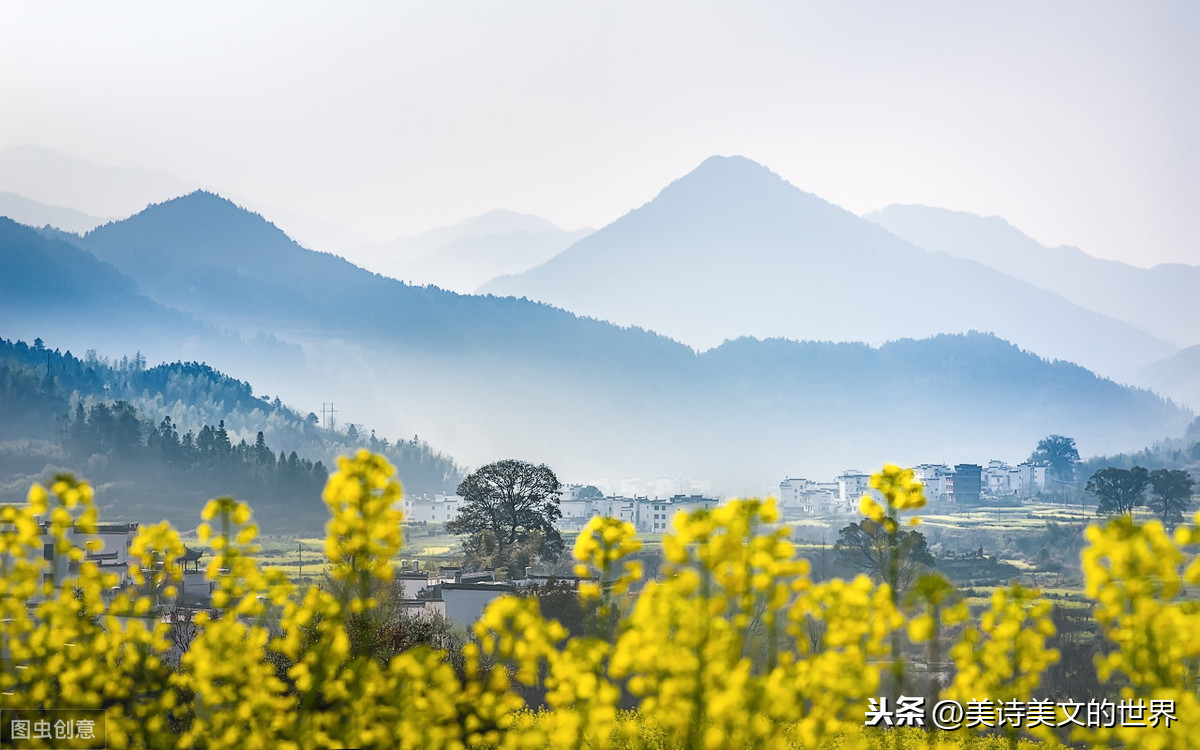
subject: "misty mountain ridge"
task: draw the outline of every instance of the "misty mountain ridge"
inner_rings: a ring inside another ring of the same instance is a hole
[[[266,331],[316,341],[346,337],[443,353],[467,350],[540,354],[553,345],[566,357],[586,354],[578,331],[601,337],[620,336],[628,348],[615,359],[630,367],[643,347],[635,341],[651,342],[659,337],[645,331],[625,333],[602,321],[586,320],[544,304],[458,294],[438,288],[411,285],[364,270],[337,256],[303,248],[266,219],[212,193],[200,191],[150,207],[133,217],[97,228],[80,239],[80,245],[136,280],[139,289],[153,300],[239,330]]]
[[[159,306],[188,312],[197,322],[231,332],[246,343],[262,336],[293,356],[235,348],[205,358],[224,370],[236,370],[288,402],[313,408],[336,400],[341,420],[374,424],[387,434],[418,434],[470,466],[513,455],[548,463],[570,481],[637,475],[708,477],[722,491],[760,493],[787,474],[833,475],[848,466],[867,467],[889,461],[1020,459],[1047,433],[1070,434],[1092,452],[1137,448],[1183,430],[1191,415],[1144,391],[1123,388],[1066,362],[1049,362],[989,335],[942,336],[881,346],[737,338],[704,354],[645,329],[625,328],[521,299],[461,295],[430,287],[416,287],[370,273],[338,257],[304,249],[264,219],[210,193],[193,193],[95,230],[78,241],[135,281],[134,288]],[[110,325],[69,294],[60,305],[74,319],[73,336],[112,333]],[[813,214],[831,213],[852,232],[887,236],[885,231],[820,201],[808,202]]]
[[[44,209],[19,205],[7,211],[0,200],[0,213],[25,224],[40,226],[47,224],[70,232],[83,233],[101,224],[103,220],[92,223],[80,216],[128,217],[150,206],[190,193],[205,186],[161,171],[99,165],[46,147],[27,145],[0,152],[0,191],[10,191],[39,204],[48,204]],[[271,215],[276,223],[287,227],[290,234],[320,250],[338,250],[359,245],[365,241],[363,235],[327,220],[286,209],[256,199],[237,197],[238,202]]]
[[[23,225],[38,227],[50,226],[73,234],[82,234],[110,220],[93,216],[67,207],[51,205],[30,199],[16,193],[0,191],[0,216],[7,217]]]
[[[970,213],[913,205],[892,205],[863,216],[905,240],[928,250],[976,260],[997,270],[1061,296],[1085,308],[1122,320],[1182,348],[1200,343],[1200,267],[1183,264],[1162,264],[1147,268],[1096,258],[1072,246],[1049,248],[1038,243],[1000,217],[981,217]]]
[[[71,242],[72,235],[36,229],[19,224],[6,217],[0,217],[0,307],[7,332],[25,332],[36,328],[35,333],[52,334],[57,328],[78,324],[80,310],[86,309],[92,323],[123,330],[126,335],[145,341],[167,337],[175,341],[202,334],[203,330],[192,318],[171,307],[161,305],[142,295],[136,283],[112,265],[101,260]]]
[[[1146,365],[1140,371],[1140,381],[1152,384],[1156,391],[1196,410],[1200,410],[1200,344],[1182,350],[1172,357]]]
[[[417,236],[400,238],[388,242],[359,246],[343,254],[358,265],[386,276],[415,284],[429,284],[465,294],[473,293],[481,284],[497,276],[521,272],[544,262],[589,233],[590,229],[567,231],[540,217],[499,209],[448,226],[435,229]]]
[[[140,289],[156,301],[218,320],[237,319],[243,311],[267,312],[264,306],[275,305],[275,312],[268,319],[285,319],[318,300],[327,286],[345,278],[354,266],[331,254],[305,250],[267,219],[213,193],[200,190],[151,206],[129,218],[99,227],[80,238],[80,245],[135,279]],[[298,257],[306,261],[301,267],[296,264]]]
[[[17,193],[39,202],[68,208],[95,216],[128,216],[155,202],[181,195],[196,189],[197,185],[179,179],[160,171],[97,165],[44,147],[29,145],[10,149],[0,154],[0,189]]]
[[[641,325],[703,350],[742,335],[810,340],[883,342],[903,338],[922,338],[946,332],[989,331],[1044,356],[1077,362],[1104,374],[1123,376],[1135,365],[1172,355],[1174,348],[1128,324],[1088,311],[1058,296],[972,261],[929,252],[902,240],[878,226],[795,187],[762,166],[742,157],[713,157],[662,190],[653,200],[578,242],[549,261],[522,274],[497,279],[481,288],[488,293],[527,297],[623,325]]]

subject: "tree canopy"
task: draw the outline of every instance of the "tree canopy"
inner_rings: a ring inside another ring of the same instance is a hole
[[[535,465],[521,460],[507,459],[486,465],[468,475],[456,491],[464,500],[456,517],[446,524],[450,533],[467,536],[464,546],[468,554],[468,563],[502,565],[519,567],[532,563],[533,559],[554,560],[561,554],[565,544],[553,524],[562,516],[559,501],[561,484],[553,471],[545,465]]]
[[[885,525],[865,517],[861,522],[848,525],[840,530],[835,550],[842,559],[865,572],[877,581],[887,581],[891,563],[891,546]],[[935,561],[928,547],[925,537],[918,530],[897,530],[896,538],[897,568],[897,590],[905,590],[921,572],[934,566]]]
[[[1192,499],[1192,489],[1195,482],[1187,471],[1176,469],[1158,469],[1148,474],[1151,488],[1151,495],[1147,503],[1150,508],[1169,529],[1184,521],[1184,514],[1190,510]]]
[[[1147,470],[1139,466],[1128,469],[1109,467],[1095,472],[1089,479],[1085,487],[1086,491],[1093,494],[1099,499],[1097,512],[1101,514],[1129,514],[1136,507],[1144,503],[1144,494],[1150,483],[1150,476]]]
[[[1029,458],[1030,462],[1047,465],[1050,479],[1061,484],[1073,482],[1075,478],[1075,467],[1081,460],[1073,438],[1057,435],[1051,435],[1041,440]]]

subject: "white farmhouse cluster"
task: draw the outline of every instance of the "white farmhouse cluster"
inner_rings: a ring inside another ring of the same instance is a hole
[[[631,523],[639,534],[665,533],[671,530],[671,522],[676,513],[706,509],[710,510],[718,505],[719,499],[700,495],[674,495],[668,498],[628,497],[579,497],[583,487],[579,485],[568,485],[564,490],[561,500],[562,518],[557,526],[562,530],[579,530],[594,516],[610,517]]]
[[[914,478],[924,485],[925,496],[930,504],[944,508],[975,505],[985,501],[1016,500],[1032,497],[1045,490],[1046,467],[1026,462],[1013,466],[999,460],[992,460],[983,466],[976,464],[958,464],[953,467],[942,464],[922,464],[914,467]],[[867,493],[877,494],[870,487],[868,474],[850,469],[830,482],[820,482],[802,478],[787,478],[780,483],[779,503],[781,508],[814,515],[853,514],[858,513],[860,497]]]
[[[556,527],[563,531],[576,531],[581,529],[592,516],[603,516],[617,518],[632,523],[639,533],[664,533],[671,529],[671,520],[678,511],[689,512],[700,509],[711,509],[719,503],[718,499],[699,495],[676,495],[666,498],[631,497],[617,496],[607,497],[586,495],[584,485],[565,485],[560,498],[561,518]],[[400,505],[405,521],[411,523],[445,523],[456,516],[463,499],[455,495],[405,497]]]

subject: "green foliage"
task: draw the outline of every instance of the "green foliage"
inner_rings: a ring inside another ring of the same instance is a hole
[[[1184,514],[1190,510],[1192,503],[1192,487],[1196,484],[1188,472],[1176,469],[1157,469],[1148,474],[1152,492],[1147,504],[1150,508],[1169,529],[1183,522]]]
[[[1040,441],[1028,460],[1032,463],[1048,465],[1047,478],[1056,483],[1061,487],[1072,483],[1075,478],[1075,468],[1081,459],[1073,438],[1057,435],[1051,435]]]
[[[1088,479],[1085,489],[1099,499],[1097,511],[1100,514],[1128,514],[1145,502],[1144,493],[1150,484],[1149,473],[1145,468],[1135,466],[1131,469],[1122,469],[1110,467],[1098,471]]]
[[[897,530],[894,541],[894,548],[884,524],[868,518],[841,528],[834,549],[841,559],[854,571],[865,572],[877,581],[887,580],[892,567],[892,558],[894,553],[897,563],[895,584],[900,592],[906,590],[922,572],[935,566],[935,561],[923,534],[915,530]]]
[[[114,504],[114,514],[135,520],[152,511],[185,526],[206,498],[229,493],[254,501],[271,532],[318,532],[325,520],[319,497],[332,457],[364,446],[398,463],[416,493],[445,492],[459,479],[456,464],[418,439],[394,443],[360,432],[357,438],[316,426],[276,399],[255,397],[250,385],[198,362],[148,366],[140,353],[112,362],[89,351],[84,358],[46,348],[40,340],[33,345],[0,339],[0,440],[37,439],[61,444],[66,456],[43,444],[40,459],[18,460],[32,480],[48,465],[84,466],[99,485],[121,488],[104,502]],[[15,449],[11,443],[0,448],[0,461]]]
[[[457,492],[464,500],[456,517],[445,525],[450,533],[467,537],[464,546],[469,564],[481,567],[499,567],[522,568],[539,560],[553,562],[562,553],[564,542],[553,524],[562,517],[559,505],[560,482],[549,467],[512,459],[490,463],[471,473],[459,486]]]

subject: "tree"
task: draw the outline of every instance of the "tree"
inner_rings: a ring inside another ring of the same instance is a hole
[[[576,494],[575,499],[579,500],[592,499],[603,499],[604,496],[602,491],[593,485],[588,485],[580,489]]]
[[[1159,518],[1167,528],[1173,528],[1183,521],[1183,514],[1190,510],[1192,498],[1192,488],[1195,483],[1187,471],[1176,469],[1159,469],[1150,473],[1149,477],[1152,493],[1147,504]]]
[[[560,482],[549,467],[512,459],[507,459],[484,466],[467,476],[457,489],[457,494],[465,499],[455,518],[446,524],[449,533],[471,537],[465,545],[468,550],[494,549],[491,562],[495,564],[509,564],[509,554],[520,550],[540,533],[536,556],[546,560],[556,559],[565,545],[554,524],[562,516],[559,504]]]
[[[1047,465],[1049,478],[1062,484],[1073,482],[1075,478],[1075,467],[1081,460],[1073,438],[1057,435],[1050,435],[1040,441],[1028,460],[1032,463]]]
[[[878,582],[888,580],[891,563],[891,548],[887,531],[884,524],[865,517],[861,522],[848,525],[840,530],[835,550],[840,557],[855,567],[865,571]],[[923,535],[916,530],[897,530],[896,547],[898,564],[896,586],[901,591],[907,588],[923,570],[934,566],[935,562]]]
[[[1145,491],[1150,484],[1149,473],[1145,468],[1136,466],[1129,470],[1110,467],[1095,472],[1087,482],[1085,490],[1099,498],[1097,512],[1101,514],[1129,514],[1136,507],[1143,504]]]

